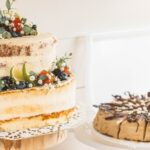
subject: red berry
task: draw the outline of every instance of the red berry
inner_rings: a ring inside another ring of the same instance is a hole
[[[68,76],[69,72],[69,69],[66,65],[64,68],[64,74],[65,72]]]
[[[20,32],[22,28],[21,25],[21,21],[19,17],[17,17],[10,23],[13,23],[15,28],[16,28],[16,32]]]
[[[44,70],[40,72],[39,75],[44,75],[48,74],[48,71]]]
[[[21,32],[22,29],[21,26],[17,26],[19,27],[16,27],[16,32]]]
[[[44,85],[46,82],[48,84],[52,82],[52,80],[48,77],[49,73],[46,71],[44,70],[40,72],[39,75],[39,76],[43,75],[47,76],[43,81]]]

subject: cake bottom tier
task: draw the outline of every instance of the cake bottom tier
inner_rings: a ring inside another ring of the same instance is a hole
[[[101,111],[99,111],[96,116],[93,123],[93,127],[99,132],[106,135],[119,139],[122,139],[134,141],[142,141],[149,142],[150,140],[150,123],[144,120],[145,119],[140,119],[136,122],[130,122],[125,118],[124,117],[120,118],[116,118],[109,120],[105,119],[109,114],[109,113]]]
[[[49,148],[61,143],[62,142],[67,138],[67,131],[60,131],[60,132],[48,135],[41,136],[27,139],[19,140],[15,141],[5,140],[0,140],[0,150],[40,150]]]
[[[10,131],[23,130],[29,128],[37,128],[46,126],[51,125],[55,125],[59,123],[62,123],[66,121],[74,115],[76,111],[76,107],[73,107],[73,108],[65,110],[58,112],[54,112],[50,114],[44,114],[30,117],[20,118],[16,118],[8,120],[0,121],[0,131]]]

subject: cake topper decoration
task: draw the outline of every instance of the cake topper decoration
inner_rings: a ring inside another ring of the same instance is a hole
[[[35,24],[29,23],[28,23],[27,19],[21,16],[16,12],[15,12],[13,8],[12,10],[13,3],[16,1],[14,0],[6,0],[6,9],[4,10],[0,10],[0,39],[6,39],[14,37],[19,37],[33,35],[37,35],[37,26]]]

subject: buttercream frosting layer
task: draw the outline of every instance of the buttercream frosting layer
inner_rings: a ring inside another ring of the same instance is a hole
[[[43,114],[50,114],[54,112],[58,112],[72,108],[75,106],[75,81],[72,77],[72,79],[68,81],[64,81],[61,85],[51,89],[45,86],[43,87],[31,88],[22,90],[18,90],[2,92],[0,94],[0,121],[8,120],[16,118],[22,118],[40,115]]]
[[[6,132],[10,131],[23,130],[29,128],[38,128],[50,125],[54,125],[59,124],[64,122],[73,116],[76,112],[76,108],[74,108],[76,107],[72,108],[58,112],[55,112],[50,114],[40,115],[32,117],[18,118],[4,121],[0,121],[0,131],[8,131]]]
[[[39,71],[44,69],[48,69],[50,65],[52,62],[56,57],[55,49],[54,48],[56,41],[55,37],[54,37],[50,34],[41,34],[36,36],[18,37],[20,38],[4,39],[0,40],[0,76],[3,76],[8,75],[9,71],[12,66],[20,65],[20,67],[23,63],[27,63],[27,64],[31,66],[29,67],[35,71]]]

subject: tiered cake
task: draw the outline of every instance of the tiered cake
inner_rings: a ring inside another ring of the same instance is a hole
[[[2,11],[0,13],[0,37],[1,35],[0,44],[0,131],[12,131],[35,127],[40,127],[48,125],[55,125],[56,123],[60,123],[66,120],[72,116],[76,110],[75,105],[75,80],[69,68],[66,63],[66,60],[70,58],[70,54],[63,57],[55,60],[56,56],[54,47],[57,39],[50,34],[38,34],[36,25],[27,23],[27,20],[11,10],[11,6],[8,2],[6,4],[8,10]]]
[[[94,128],[99,132],[115,138],[139,141],[150,141],[150,97],[144,96],[136,96],[129,93],[129,97],[122,97],[118,95],[114,96],[115,100],[110,103],[102,103],[99,107],[99,109],[93,123]]]

